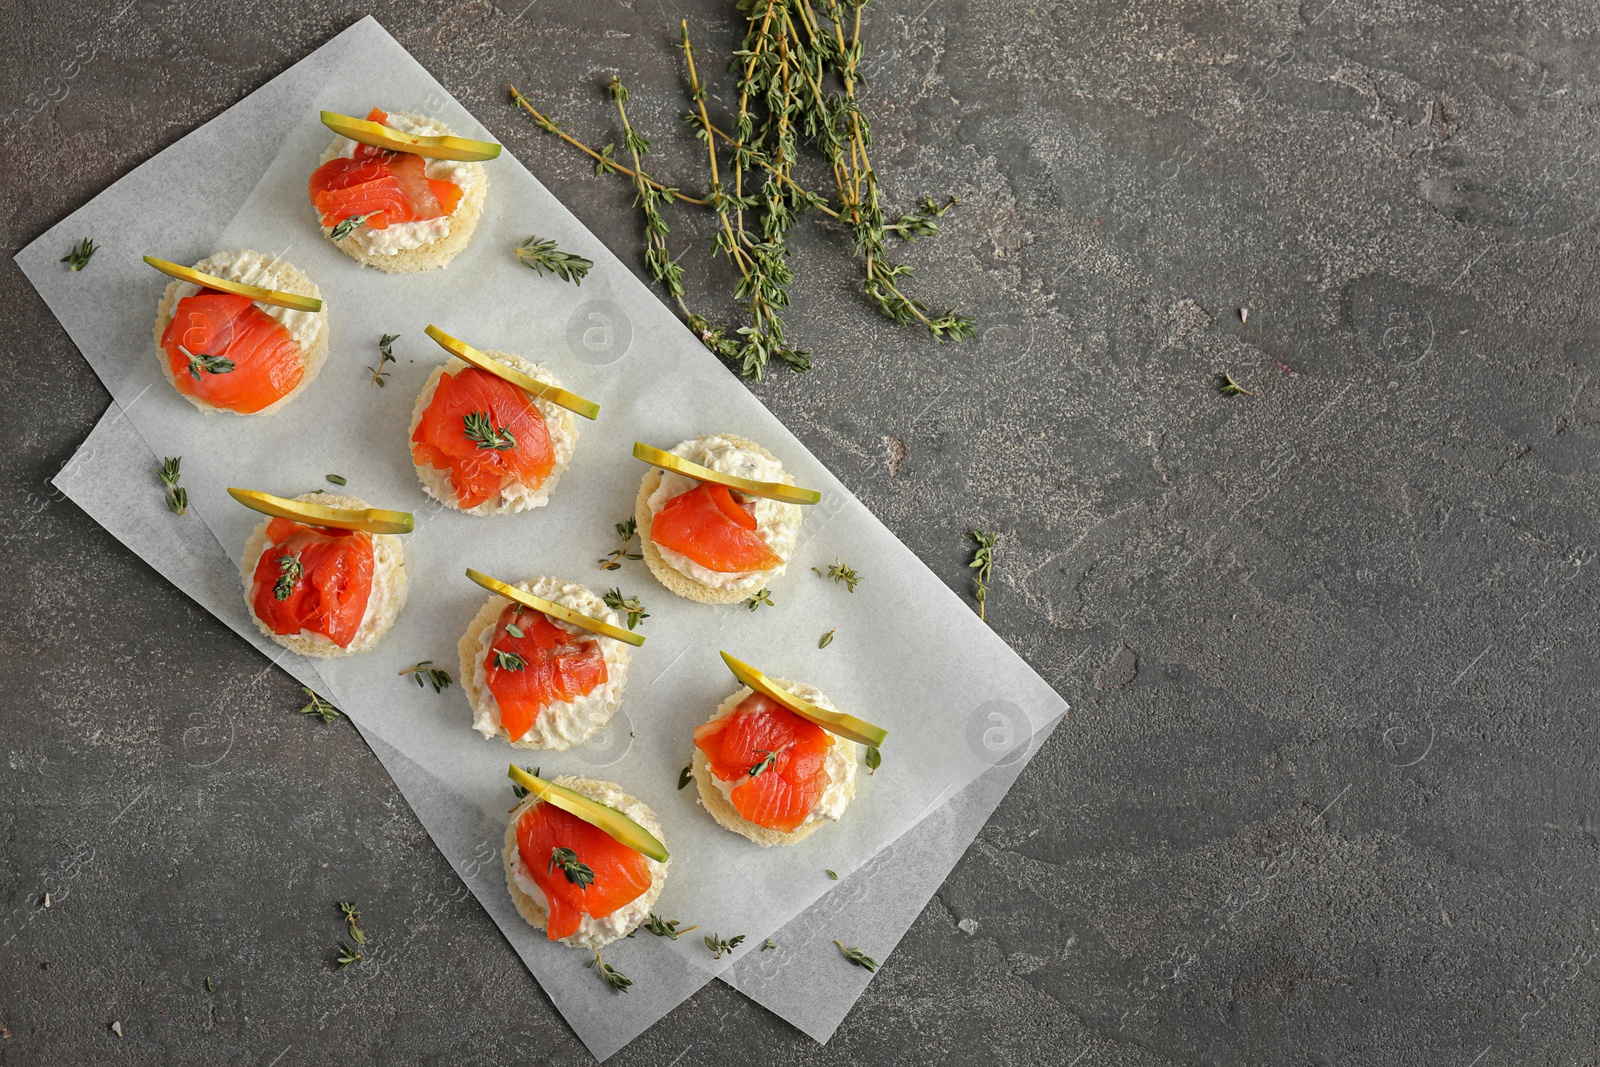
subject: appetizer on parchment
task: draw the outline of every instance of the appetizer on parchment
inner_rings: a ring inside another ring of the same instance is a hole
[[[417,398],[410,425],[410,448],[415,469],[426,493],[447,506],[474,515],[504,514],[545,506],[572,458],[579,434],[574,412],[593,420],[599,407],[565,390],[545,367],[501,351],[481,352],[430,324],[426,332],[455,357],[433,371]]]
[[[268,415],[313,381],[328,353],[328,324],[318,287],[291,263],[259,252],[247,250],[214,254],[189,267],[145,255],[145,262],[173,278],[159,302],[154,334],[163,373],[181,395],[203,411]]]
[[[794,550],[802,518],[801,505],[818,503],[821,494],[796,487],[778,459],[759,445],[730,433],[685,440],[668,453],[638,442],[633,455],[656,468],[645,475],[636,499],[636,520],[646,563],[657,579],[675,594],[704,603],[730,603],[742,600],[783,573]]]
[[[375,647],[397,618],[407,599],[407,582],[399,534],[412,532],[413,518],[409,513],[373,509],[358,498],[310,492],[292,500],[250,490],[228,489],[237,502],[268,516],[247,540],[240,565],[248,610],[262,632],[280,645],[308,656],[327,658],[357,654]]]
[[[474,716],[473,727],[486,738],[497,737],[519,747],[564,750],[580,744],[608,722],[621,704],[631,650],[646,639],[621,627],[621,620],[595,593],[581,585],[542,575],[512,586],[469,568],[466,575],[494,593],[468,626],[458,645],[462,684]]]
[[[364,120],[322,111],[322,122],[338,134],[309,180],[310,198],[324,232],[352,259],[391,273],[414,273],[443,267],[468,245],[480,217],[489,180],[481,161],[499,156],[500,145],[451,136],[445,124],[423,116],[374,108]]]
[[[613,783],[570,776],[547,781],[514,766],[509,775],[529,794],[510,814],[502,852],[508,888],[517,910],[534,927],[546,930],[548,939],[595,951],[629,934],[647,919],[664,885],[670,861],[654,811]]]
[[[856,745],[881,746],[887,732],[838,710],[821,691],[802,683],[772,679],[723,652],[723,658],[744,686],[723,701],[708,721],[695,729],[691,769],[703,805],[718,823],[764,847],[796,843],[829,822],[839,821],[855,794]]]

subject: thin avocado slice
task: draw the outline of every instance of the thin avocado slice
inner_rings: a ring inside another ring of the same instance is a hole
[[[819,492],[777,482],[766,482],[725,474],[687,460],[674,454],[636,441],[633,447],[633,455],[648,464],[704,482],[720,484],[747,494],[799,505],[811,505],[820,502],[822,496]]]
[[[738,681],[778,703],[803,718],[837,735],[870,747],[881,747],[887,736],[886,730],[853,716],[820,708],[799,698],[778,686],[760,671],[722,651],[721,656]]]
[[[324,303],[317,298],[245,284],[198,271],[192,268],[157,258],[146,254],[142,259],[149,265],[174,278],[206,288],[247,297],[256,302],[306,312],[321,312]]]
[[[642,826],[619,811],[582,794],[534,775],[513,764],[509,767],[508,776],[540,800],[553,805],[600,829],[621,844],[659,862],[668,862],[669,854],[663,843]]]
[[[310,525],[378,534],[408,534],[414,531],[414,519],[412,513],[372,508],[366,509],[343,509],[316,503],[283,498],[255,490],[228,488],[227,492],[238,502],[251,509],[270,516],[290,519]]]
[[[619,628],[561,605],[533,595],[472,568],[466,568],[466,575],[476,583],[492,592],[558,620],[572,624],[599,635],[616,639],[637,647],[645,643],[645,636]]]
[[[336,134],[369,146],[436,159],[455,161],[486,161],[498,157],[503,149],[500,144],[447,135],[437,136],[416,135],[397,130],[377,122],[327,111],[320,111],[321,121]]]
[[[599,405],[565,389],[541,381],[492,358],[431,324],[424,331],[447,351],[470,365],[502,379],[536,397],[546,400],[592,421],[596,419],[600,410]]]

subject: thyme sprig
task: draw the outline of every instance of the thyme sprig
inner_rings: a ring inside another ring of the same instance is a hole
[[[970,533],[978,545],[968,566],[976,572],[974,579],[975,597],[980,618],[986,621],[986,602],[994,559],[994,551],[997,541],[996,535],[974,528]]]
[[[354,947],[345,942],[341,941],[336,951],[337,970],[341,971],[351,965],[362,961],[364,957],[358,947]]]
[[[557,847],[552,850],[549,866],[547,868],[547,874],[559,868],[570,883],[578,886],[580,890],[585,889],[594,882],[595,876],[593,869],[580,861],[576,852],[566,847]]]
[[[188,371],[196,381],[201,381],[201,371],[212,374],[223,374],[233,372],[236,368],[234,361],[222,356],[205,354],[195,355],[180,343],[178,351],[188,359]]]
[[[447,671],[432,666],[433,660],[423,660],[411,667],[397,672],[401,676],[411,675],[420,689],[430,684],[437,694],[452,684],[453,679]]]
[[[389,371],[385,369],[387,364],[397,362],[392,352],[392,345],[401,335],[382,334],[379,343],[380,358],[376,366],[369,365],[366,369],[371,372],[371,380],[373,384],[381,388],[385,386]]]
[[[878,962],[858,948],[845,947],[837,938],[834,942],[848,961],[857,966],[863,967],[870,972],[875,972],[878,968]]]
[[[633,983],[631,979],[604,961],[599,951],[595,950],[594,958],[585,966],[597,967],[602,978],[615,993],[625,993]]]
[[[339,241],[350,235],[356,228],[366,223],[368,219],[382,212],[371,212],[364,214],[351,215],[341,221],[330,230],[329,237],[335,242]]]
[[[86,237],[78,244],[70,248],[68,254],[62,257],[60,261],[66,263],[70,272],[78,272],[88,265],[97,247],[93,241]]]
[[[166,505],[171,512],[180,516],[185,515],[188,501],[186,489],[179,486],[181,457],[166,457],[158,471],[158,475],[164,490]]]
[[[650,617],[649,613],[643,609],[642,605],[637,597],[624,597],[619,588],[614,587],[606,592],[603,598],[605,605],[613,610],[626,613],[627,617],[626,622],[627,628],[631,631],[643,620]]]
[[[463,416],[464,435],[481,450],[505,451],[516,447],[517,443],[514,433],[509,427],[495,427],[492,422],[490,412],[471,412]]]
[[[366,941],[366,934],[359,924],[360,918],[359,906],[354,902],[340,901],[339,906],[348,925],[351,937],[357,945],[364,945]]]
[[[843,563],[837,556],[835,562],[827,567],[825,571],[813,565],[812,570],[820,576],[833,579],[837,583],[843,583],[849,592],[853,593],[858,583],[862,580],[863,576],[851,567]]]
[[[527,665],[526,659],[517,653],[496,649],[494,653],[495,666],[502,670],[514,672],[522,671]]]
[[[667,920],[651,911],[648,919],[643,928],[653,935],[664,937],[675,940],[680,936],[700,927],[696,925],[679,929],[679,920]]]
[[[321,719],[323,723],[331,723],[341,716],[340,710],[307,687],[301,686],[302,692],[309,697],[309,702],[298,710],[302,714],[313,715]]]
[[[623,560],[639,560],[643,558],[641,554],[628,551],[629,545],[638,532],[636,518],[629,518],[626,522],[616,523],[614,528],[621,541],[621,545],[608,556],[600,558],[597,562],[602,570],[613,570],[621,568]]]
[[[1223,372],[1217,378],[1217,388],[1221,395],[1228,397],[1240,395],[1253,396],[1252,392],[1246,389],[1228,372]]]
[[[737,935],[730,939],[725,940],[720,938],[720,935],[706,935],[703,939],[706,946],[713,954],[715,958],[719,958],[737,948],[745,939],[745,935]]]
[[[514,252],[520,262],[542,275],[548,272],[575,285],[581,285],[581,281],[594,266],[593,261],[585,257],[558,249],[555,241],[531,236],[515,247]]]
[[[291,596],[295,585],[304,575],[304,568],[297,555],[285,554],[277,558],[280,574],[274,585],[274,598],[279,601],[285,601]]]
[[[525,799],[528,795],[530,791],[525,787],[513,780],[512,785],[512,790],[515,797],[519,800]],[[534,777],[541,777],[540,771],[540,767],[529,766],[525,765],[523,769],[527,771]]]
[[[772,768],[777,756],[788,746],[785,745],[776,750],[756,749],[765,757],[750,767],[747,773],[749,778],[756,778]]]
[[[771,597],[768,587],[764,587],[747,599],[745,603],[749,610],[754,611],[763,606],[774,606],[774,602]]]

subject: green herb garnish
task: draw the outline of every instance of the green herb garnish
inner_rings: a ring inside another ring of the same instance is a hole
[[[858,948],[848,948],[836,939],[835,943],[848,961],[871,972],[875,972],[879,966],[876,960],[867,955]]]
[[[653,935],[664,937],[675,940],[683,934],[699,928],[697,925],[679,929],[679,920],[667,920],[651,912],[648,919],[643,928]]]
[[[547,875],[559,867],[569,882],[584,890],[593,883],[595,876],[591,868],[579,861],[577,854],[569,848],[558,847],[552,850]]]
[[[760,950],[764,951],[777,948],[776,944],[770,938],[766,938],[763,943]]]
[[[201,371],[212,374],[221,374],[230,373],[236,369],[234,361],[222,356],[202,354],[198,355],[191,353],[187,348],[180,344],[177,349],[188,359],[188,370],[195,381],[201,381]]]
[[[513,779],[512,789],[515,797],[520,800],[526,798],[529,794],[529,790],[525,787],[517,783]],[[528,766],[522,768],[535,777],[541,777],[540,768]]]
[[[60,261],[68,264],[69,271],[78,272],[88,265],[97,247],[91,239],[85,237],[79,244],[71,247],[68,254],[62,257]]]
[[[364,945],[366,941],[366,934],[359,924],[360,916],[358,905],[354,902],[340,901],[339,906],[348,925],[351,936],[357,945]]]
[[[751,767],[748,772],[749,778],[754,778],[772,768],[777,755],[789,746],[785,745],[776,750],[756,749],[764,754],[764,758]]]
[[[376,367],[370,365],[366,368],[372,373],[371,382],[380,388],[385,386],[389,371],[385,369],[386,364],[397,362],[392,352],[391,346],[401,335],[382,334],[379,342],[380,360]]]
[[[431,659],[419,662],[410,668],[397,672],[402,676],[410,675],[414,678],[419,688],[431,685],[436,693],[441,692],[452,684],[452,677],[447,671],[432,666]]]
[[[331,473],[325,475],[325,479],[329,482],[340,486],[344,486],[348,484],[348,480],[343,476]]]
[[[208,975],[205,979],[205,987],[208,992],[213,992],[215,987],[214,986],[212,977]]]
[[[525,658],[516,653],[499,650],[494,650],[495,665],[500,669],[514,672],[523,670],[526,666]]]
[[[297,556],[287,554],[279,557],[277,561],[280,569],[280,575],[274,586],[274,597],[279,601],[287,600],[292,593],[295,585],[304,574],[304,569]]]
[[[331,229],[329,237],[336,242],[341,240],[350,235],[357,227],[363,225],[368,219],[381,212],[370,212],[370,213],[348,216]]]
[[[857,584],[863,579],[862,575],[836,557],[836,561],[827,567],[826,571],[813,566],[813,571],[823,577],[832,579],[837,583],[843,583],[849,592],[853,593]]]
[[[309,688],[302,686],[302,690],[309,698],[309,702],[298,710],[302,714],[315,715],[325,723],[331,723],[343,714],[334,705],[324,700]]]
[[[187,501],[187,490],[178,485],[180,474],[181,457],[167,457],[157,473],[164,488],[166,504],[170,512],[181,516],[186,513]]]
[[[519,260],[542,276],[547,271],[563,280],[578,285],[594,265],[593,260],[557,249],[555,241],[532,236],[516,247],[515,254]]]
[[[337,969],[341,971],[351,965],[362,961],[363,957],[359,949],[341,941],[337,950]]]
[[[763,606],[775,606],[768,587],[764,587],[747,599],[745,603],[749,610],[754,611]]]
[[[836,627],[823,634],[818,643],[818,648],[821,649],[828,647],[832,642],[836,631]]]
[[[692,766],[686,766],[680,773],[677,786],[679,791],[683,790],[691,781],[693,776]]]
[[[603,596],[603,601],[607,607],[620,612],[625,611],[627,615],[626,625],[630,631],[635,629],[636,625],[644,619],[649,618],[649,613],[644,610],[637,597],[624,598],[619,588],[612,588]]]
[[[516,447],[517,443],[513,432],[508,428],[494,428],[489,412],[472,412],[463,416],[465,437],[477,444],[478,448],[502,451]]]
[[[971,534],[978,546],[968,567],[977,571],[975,578],[975,598],[978,606],[980,618],[986,620],[986,601],[993,564],[993,555],[997,540],[997,536],[978,529],[972,529]]]
[[[621,540],[621,545],[608,556],[597,560],[602,570],[612,570],[621,568],[623,559],[632,560],[639,560],[643,558],[641,554],[627,552],[629,544],[637,534],[637,519],[629,518],[626,522],[616,523],[614,527]]]
[[[600,952],[596,949],[594,957],[586,966],[598,966],[599,972],[602,977],[614,992],[623,993],[633,984],[632,980],[610,965],[604,962]]]
[[[1217,378],[1217,388],[1221,395],[1228,397],[1240,395],[1254,395],[1237,382],[1229,372],[1223,372]]]
[[[745,935],[739,935],[727,940],[721,939],[719,935],[706,935],[703,940],[707,948],[713,952],[715,958],[720,958],[725,954],[731,952],[745,940]]]
[[[831,880],[838,881],[839,877],[837,873],[831,869],[825,869],[825,873],[829,878]]]
[[[875,772],[881,765],[882,759],[880,750],[875,747],[868,747],[865,756],[865,762],[870,774],[875,774]]]

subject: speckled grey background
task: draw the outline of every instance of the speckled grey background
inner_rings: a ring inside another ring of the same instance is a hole
[[[1596,5],[1127,2],[1055,5],[876,0],[866,13],[877,165],[898,202],[951,191],[965,200],[939,238],[906,249],[930,301],[955,296],[984,326],[978,342],[941,347],[879,319],[859,300],[843,237],[814,227],[798,242],[792,332],[818,359],[811,375],[774,374],[754,391],[954,588],[965,589],[966,527],[1003,533],[991,622],[1075,707],[828,1047],[818,1046],[716,982],[610,1062],[621,1064],[930,1062],[1191,1064],[1588,1063],[1596,1057],[1600,847],[1595,824],[1596,473],[1595,136]],[[297,717],[298,689],[47,487],[107,402],[98,382],[7,258],[0,463],[0,676],[5,688],[0,799],[0,1063],[585,1062],[587,1056],[456,879],[353,730]],[[55,1],[3,11],[4,247],[14,251],[130,167],[223,109],[369,9],[149,2],[102,10]],[[622,70],[661,170],[700,182],[698,146],[683,128],[676,20],[689,15],[706,54],[738,39],[728,4],[513,1],[369,10],[614,248],[637,265],[640,230],[628,194],[508,107],[510,80],[591,139],[612,134],[602,82]],[[359,899],[379,952],[367,967],[335,974],[336,899]],[[696,303],[720,314],[725,278],[697,267]],[[1226,369],[1254,395],[1225,398],[1214,387]],[[708,231],[682,212],[675,248]]]

